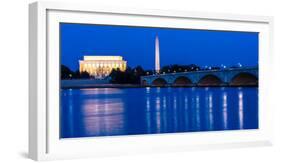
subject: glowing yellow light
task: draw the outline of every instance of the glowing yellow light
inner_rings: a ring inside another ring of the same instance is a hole
[[[84,56],[84,60],[80,60],[79,63],[79,69],[80,73],[85,71],[89,73],[90,76],[94,76],[96,78],[103,78],[107,76],[111,73],[112,69],[116,69],[119,68],[121,72],[126,70],[127,62],[123,60],[123,57],[119,56]]]

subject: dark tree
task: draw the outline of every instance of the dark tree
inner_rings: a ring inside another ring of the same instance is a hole
[[[140,66],[138,66],[134,68],[127,67],[127,68],[124,72],[119,69],[113,69],[110,75],[111,81],[111,83],[120,84],[140,84],[140,77],[145,75],[146,73],[142,67]]]
[[[141,76],[145,75],[145,71],[144,70],[141,66],[138,66],[133,69],[134,72],[137,76]]]
[[[74,73],[71,69],[64,65],[61,65],[61,79],[89,79],[90,77],[89,73],[85,71],[85,72],[80,73],[79,69],[78,71],[77,69]]]
[[[61,79],[69,79],[73,78],[74,74],[74,72],[70,70],[67,66],[63,65],[61,65]]]
[[[79,78],[84,79],[89,79],[90,77],[89,73],[85,71],[83,72],[81,72]]]
[[[141,66],[138,66],[134,68],[132,73],[134,73],[130,75],[133,76],[133,83],[138,84],[140,84],[140,80],[141,76],[144,76],[145,75],[145,71],[144,70]]]
[[[78,70],[77,69],[74,73],[74,74],[73,78],[78,79],[80,78],[80,71]]]
[[[237,66],[232,66],[229,68],[235,69],[236,68],[240,68]]]

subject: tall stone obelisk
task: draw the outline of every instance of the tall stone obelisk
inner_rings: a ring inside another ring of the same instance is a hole
[[[155,69],[156,73],[160,73],[160,55],[159,42],[158,35],[156,35],[155,42]]]

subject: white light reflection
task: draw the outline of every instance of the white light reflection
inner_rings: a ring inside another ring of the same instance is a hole
[[[91,136],[98,136],[113,135],[117,135],[123,132],[124,128],[124,105],[121,99],[116,99],[104,100],[96,99],[89,99],[84,101],[82,111],[85,130],[86,135]]]
[[[185,125],[187,129],[189,124],[188,122],[188,118],[189,120],[188,116],[188,112],[189,114],[188,109],[188,97],[186,94],[184,97],[184,103],[185,115],[184,113]]]
[[[149,94],[150,92],[150,87],[146,87],[146,93]]]
[[[148,97],[146,97],[146,117],[147,131],[149,133],[151,133],[151,119],[150,104],[150,98]]]
[[[163,109],[166,109],[167,106],[166,97],[165,95],[163,98]]]
[[[178,126],[178,122],[177,107],[177,98],[175,94],[173,97],[173,114],[174,112],[173,116],[174,115],[173,119],[174,117],[174,131],[177,131]]]
[[[111,111],[109,107],[109,103],[112,102],[110,100],[106,99],[104,105],[104,113],[102,114],[106,115],[110,115],[111,113]],[[110,126],[107,125],[111,125],[111,121],[113,121],[108,118],[104,118],[104,123],[105,121],[104,125],[107,130]],[[106,93],[108,90],[105,90]]]
[[[156,104],[156,110],[159,111],[161,107],[161,104],[160,97],[156,97],[156,102],[155,100]]]
[[[207,97],[206,99],[208,100],[206,100],[208,108],[208,114],[207,112],[208,119],[207,124],[208,122],[208,129],[211,130],[213,129],[214,122],[213,111],[213,94],[210,92],[209,92]]]
[[[196,94],[196,129],[199,130],[200,130],[201,126],[200,121],[200,98],[199,94]]]
[[[222,115],[223,117],[223,125],[224,129],[227,129],[228,128],[228,124],[227,111],[227,93],[225,92],[223,92],[223,97],[222,95],[223,101]]]
[[[238,98],[240,99],[238,99],[239,103],[239,128],[242,129],[243,129],[244,125],[243,127],[243,117],[244,119],[243,110],[244,112],[243,103],[243,90],[242,92],[239,88]]]
[[[166,96],[164,96],[163,99],[163,112],[162,110],[163,114],[162,115],[163,125],[162,130],[163,128],[163,132],[166,132],[167,128],[167,103]]]
[[[159,133],[161,132],[161,109],[160,111],[161,107],[161,102],[160,97],[156,97],[156,132]]]
[[[146,107],[147,111],[150,111],[150,98],[148,97],[146,97]]]
[[[102,95],[110,93],[111,95],[116,94],[122,94],[123,92],[123,90],[122,89],[114,88],[84,88],[79,90],[81,91],[80,94],[83,95],[92,95],[90,96]]]

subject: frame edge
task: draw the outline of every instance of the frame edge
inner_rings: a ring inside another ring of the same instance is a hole
[[[37,2],[29,4],[29,57],[29,86],[28,84],[29,90],[29,116],[28,121],[29,125],[28,148],[28,157],[34,160],[38,160],[38,146],[37,144],[38,140],[38,136],[36,133],[38,132],[37,127],[38,129],[37,112],[37,60],[37,56],[36,54],[38,50],[37,40],[38,32],[38,25],[37,27],[38,19],[38,4]]]
[[[28,48],[29,52],[29,71],[28,69],[29,75],[28,87],[29,91],[29,114],[28,112],[29,118],[28,122],[29,128],[28,158],[35,160],[44,160],[48,153],[46,125],[46,89],[47,85],[46,80],[46,21],[46,8],[43,2],[35,2],[30,4],[29,5],[29,28],[29,38],[28,42],[29,46]]]

